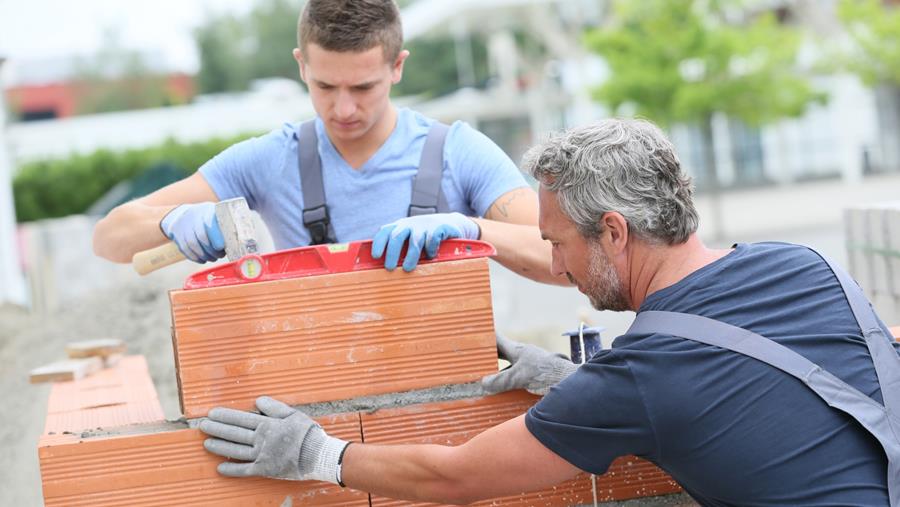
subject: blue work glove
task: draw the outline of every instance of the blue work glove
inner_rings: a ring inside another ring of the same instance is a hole
[[[197,263],[212,262],[224,256],[224,239],[215,214],[215,204],[211,202],[206,202],[195,204],[183,204],[170,211],[160,222],[160,227],[163,233],[177,245],[182,254],[187,258]]]
[[[291,480],[319,480],[341,485],[341,462],[343,453],[349,442],[329,436],[320,425],[303,413],[271,397],[260,397],[255,401],[260,414],[225,408],[213,408],[205,419],[200,422],[199,429],[211,437],[204,441],[204,447],[210,452],[237,462],[228,461],[220,463],[217,468],[219,474],[235,477],[258,476]]]
[[[382,227],[375,235],[372,246],[372,255],[376,260],[385,255],[384,267],[390,271],[396,268],[403,245],[408,241],[409,245],[403,264],[404,271],[412,271],[418,263],[423,247],[428,258],[435,257],[442,241],[453,238],[478,239],[480,232],[479,226],[469,218],[462,214],[454,212],[450,213],[423,215],[404,218]]]

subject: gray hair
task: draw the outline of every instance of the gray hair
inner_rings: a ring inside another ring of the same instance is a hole
[[[605,212],[616,211],[624,217],[631,232],[646,241],[671,245],[683,243],[697,230],[699,219],[692,200],[693,189],[690,177],[683,172],[673,146],[658,127],[648,121],[632,119],[609,119],[554,135],[548,141],[529,150],[524,156],[523,168],[550,190],[556,193],[560,208],[576,225],[580,233],[589,240],[601,234],[600,219]]]

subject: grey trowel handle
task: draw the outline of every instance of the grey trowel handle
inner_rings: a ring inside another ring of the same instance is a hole
[[[186,259],[174,242],[169,242],[154,248],[136,253],[132,259],[132,264],[136,272],[141,275],[145,275],[158,269]]]

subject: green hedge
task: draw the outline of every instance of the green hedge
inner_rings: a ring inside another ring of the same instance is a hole
[[[74,155],[67,159],[45,160],[26,163],[14,177],[13,186],[16,215],[19,222],[23,222],[82,213],[117,183],[133,178],[152,166],[162,163],[171,163],[188,176],[208,160],[229,146],[256,134],[245,134],[226,139],[216,138],[201,142],[183,143],[170,139],[160,145],[147,148],[118,151],[102,149],[86,155]]]

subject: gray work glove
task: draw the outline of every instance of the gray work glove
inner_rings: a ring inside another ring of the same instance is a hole
[[[547,393],[551,387],[576,371],[579,365],[572,363],[569,358],[561,354],[555,354],[533,345],[520,343],[505,338],[497,334],[497,345],[500,358],[510,361],[511,366],[496,374],[487,376],[482,379],[482,385],[485,391],[492,394],[517,389],[524,389],[534,394],[543,395]]]
[[[236,477],[261,476],[280,479],[299,480],[317,480],[341,484],[339,461],[348,442],[327,435],[320,425],[303,413],[275,399],[266,396],[256,399],[256,405],[261,414],[225,408],[213,408],[199,426],[200,430],[212,437],[204,441],[204,446],[209,452],[243,463],[225,462],[219,464],[217,469],[221,475]]]

